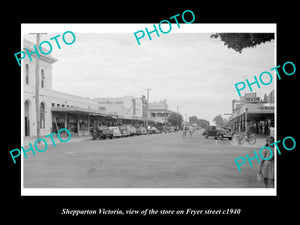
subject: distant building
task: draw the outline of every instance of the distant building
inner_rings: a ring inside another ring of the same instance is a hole
[[[265,95],[264,100],[262,100],[256,96],[256,93],[248,93],[243,96],[241,96],[240,100],[232,100],[232,116],[228,120],[227,124],[231,127],[233,131],[240,132],[245,132],[247,127],[247,132],[258,134],[263,134],[268,135],[269,133],[270,127],[274,127],[274,116],[275,112],[274,97],[274,90],[269,93],[269,95]]]
[[[275,93],[275,90],[272,90],[269,95],[268,94],[266,99],[268,104],[269,103],[275,103],[275,95],[274,97]]]
[[[169,116],[172,112],[173,111],[168,110],[168,106],[166,100],[164,100],[157,102],[149,103],[149,111],[150,115],[156,122],[165,123],[166,123]]]
[[[116,113],[124,115],[130,115],[139,117],[143,117],[143,101],[142,97],[124,96],[125,97],[113,98],[94,98],[93,100],[98,102],[99,107],[100,107],[104,108],[106,112]]]

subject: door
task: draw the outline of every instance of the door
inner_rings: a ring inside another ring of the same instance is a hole
[[[24,118],[25,132],[25,136],[30,136],[30,119],[29,121],[30,116],[29,118],[30,112],[30,104],[29,100],[26,100],[25,103],[25,110],[24,114],[25,112]]]
[[[27,116],[25,116],[25,136],[29,136],[30,135],[29,132],[29,120]]]

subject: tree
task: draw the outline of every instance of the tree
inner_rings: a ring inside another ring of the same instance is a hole
[[[169,116],[167,120],[172,126],[181,126],[182,122],[183,122],[183,118],[181,114],[174,112],[172,112]]]
[[[221,126],[224,125],[224,120],[221,115],[219,115],[215,117],[214,118],[213,120],[217,126]]]
[[[240,53],[241,53],[244,48],[253,47],[254,47],[262,43],[268,42],[269,41],[274,40],[274,33],[217,33],[211,35],[211,38],[220,38],[228,48],[231,48]]]
[[[189,123],[196,124],[198,124],[198,118],[195,116],[191,116],[193,117],[189,117]]]
[[[208,128],[210,124],[209,121],[208,121],[204,119],[198,119],[198,126],[200,126],[202,128]]]

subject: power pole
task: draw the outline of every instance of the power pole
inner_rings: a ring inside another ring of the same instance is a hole
[[[35,89],[36,107],[36,117],[37,135],[37,139],[41,138],[40,137],[40,111],[39,94],[39,58],[37,55],[36,60],[35,77],[36,81],[35,85]],[[29,33],[35,35],[36,35],[36,44],[37,48],[39,48],[40,42],[40,35],[45,34],[47,33]],[[40,139],[38,142],[39,145],[40,141]]]
[[[147,91],[147,105],[146,114],[147,112],[146,117],[146,129],[148,133],[148,121],[149,107],[149,91],[152,90],[148,88],[146,89]]]
[[[167,101],[168,100],[164,99],[164,107],[165,111],[164,116],[164,128],[166,133],[166,121],[167,117],[166,119],[167,115],[166,117],[167,111]]]
[[[177,105],[177,116],[176,114],[177,121],[176,122],[178,128],[179,126],[179,115],[178,111],[179,107]]]

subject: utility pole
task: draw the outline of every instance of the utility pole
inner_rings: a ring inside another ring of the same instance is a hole
[[[146,117],[146,129],[148,133],[148,121],[149,107],[149,91],[152,90],[148,88],[146,89],[147,91],[147,105],[146,114],[147,112]]]
[[[167,115],[166,117],[167,113],[167,101],[168,100],[164,99],[164,110],[165,108],[164,117],[164,128],[166,133],[166,121],[167,117],[166,119]]]
[[[36,107],[36,117],[37,135],[37,139],[41,138],[40,137],[40,111],[39,94],[39,58],[37,55],[36,60],[35,77],[36,82],[35,85],[35,89]],[[37,48],[39,48],[40,42],[40,35],[45,34],[47,33],[29,33],[35,35],[36,35],[36,44]],[[38,145],[40,142],[40,140],[38,140]]]
[[[245,133],[247,137],[247,132],[248,130],[247,127],[248,129],[247,124],[247,114],[248,108],[246,108],[245,111]]]
[[[178,128],[179,126],[179,115],[178,111],[179,107],[177,105],[177,115],[176,116],[177,120],[177,124],[176,122]]]

